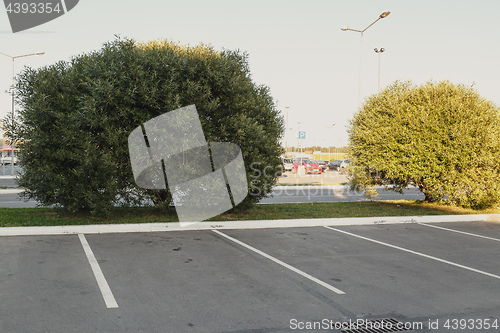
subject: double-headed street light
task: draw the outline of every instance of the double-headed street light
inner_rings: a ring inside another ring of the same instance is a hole
[[[11,58],[12,60],[12,85],[11,89],[12,101],[12,125],[13,125],[12,129],[14,129],[14,111],[15,113],[14,106],[15,94],[14,90],[15,84],[15,79],[14,62],[16,58],[26,57],[36,55],[42,55],[46,52],[39,52],[28,54],[16,56],[13,56],[0,52],[0,54],[4,55]],[[11,175],[14,176],[14,139],[12,136],[11,141],[12,139],[11,146]]]
[[[378,70],[378,91],[380,94],[380,58],[381,52],[382,54],[385,50],[386,49],[382,48],[379,50],[380,49],[375,48],[374,50],[377,54],[378,52],[379,57]]]
[[[367,29],[373,25],[378,21],[383,18],[387,17],[390,13],[389,11],[384,11],[386,12],[381,13],[377,19],[363,30],[360,30],[352,29],[348,26],[341,27],[342,32],[343,31],[350,31],[359,32],[361,36],[360,49],[360,65],[359,74],[358,93],[358,107],[360,106],[361,94],[361,82],[362,54],[362,50],[363,34]]]

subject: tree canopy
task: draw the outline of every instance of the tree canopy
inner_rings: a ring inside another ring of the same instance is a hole
[[[168,207],[171,201],[170,190],[145,190],[136,186],[132,173],[126,139],[132,130],[146,121],[163,113],[195,103],[207,142],[232,142],[240,147],[244,158],[250,194],[239,207],[247,207],[268,196],[278,174],[261,173],[266,166],[279,167],[281,150],[279,140],[283,131],[283,122],[267,87],[255,84],[251,78],[247,54],[237,50],[215,51],[213,47],[201,44],[193,47],[163,40],[142,43],[120,38],[103,45],[102,49],[73,57],[68,63],[63,61],[36,70],[27,68],[17,77],[17,103],[23,107],[19,112],[19,127],[15,131],[22,142],[20,160],[23,173],[18,183],[25,188],[24,197],[38,201],[42,205],[57,205],[73,211],[88,210],[97,214],[105,213],[114,205],[139,205],[149,198],[157,205]]]
[[[497,204],[500,199],[500,109],[493,103],[480,96],[476,90],[463,85],[456,85],[447,81],[435,82],[428,82],[420,86],[407,82],[397,81],[378,94],[369,97],[350,122],[349,131],[350,149],[353,161],[353,166],[350,171],[353,185],[371,186],[376,185],[394,185],[393,190],[401,191],[410,185],[418,186],[425,195],[425,201],[447,200],[464,207],[483,208]]]

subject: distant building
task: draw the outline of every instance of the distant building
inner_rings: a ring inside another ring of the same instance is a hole
[[[0,149],[3,149],[5,147],[6,143],[4,139],[4,133],[2,129],[2,122],[0,119]]]
[[[14,147],[14,155],[12,152],[12,148],[9,144],[8,146],[8,141],[6,137],[4,137],[4,133],[1,128],[2,124],[0,120],[0,163],[1,165],[10,164],[13,159],[15,164],[16,162],[17,164],[17,157],[18,151],[17,147]]]

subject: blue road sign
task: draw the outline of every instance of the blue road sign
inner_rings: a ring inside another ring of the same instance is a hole
[[[298,137],[300,138],[298,139],[306,139],[306,132],[304,131],[299,131]]]

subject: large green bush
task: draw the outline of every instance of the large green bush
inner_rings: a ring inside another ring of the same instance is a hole
[[[22,142],[20,161],[23,171],[19,184],[25,188],[24,197],[38,201],[42,205],[57,205],[73,211],[86,210],[99,214],[106,213],[114,204],[139,205],[147,199],[152,199],[155,204],[167,207],[171,200],[170,190],[143,190],[135,185],[130,164],[127,143],[128,136],[133,129],[148,120],[166,112],[192,104],[196,105],[207,142],[233,142],[241,148],[247,171],[250,194],[238,207],[248,207],[269,194],[277,175],[255,172],[268,166],[278,167],[281,150],[279,143],[283,130],[283,122],[268,89],[252,82],[246,53],[228,50],[218,51],[204,45],[189,47],[166,41],[139,43],[129,40],[118,39],[103,45],[101,50],[76,56],[69,62],[61,62],[36,70],[27,68],[19,75],[17,83],[17,99],[22,108],[19,114],[20,127],[16,130]]]
[[[370,186],[395,184],[394,190],[401,191],[409,185],[417,185],[425,195],[425,201],[433,201],[445,199],[465,207],[483,208],[495,205],[500,201],[500,110],[495,104],[483,98],[472,88],[445,82],[429,82],[418,87],[408,82],[396,82],[380,93],[369,97],[351,121],[349,131],[351,152],[354,164],[351,169],[352,185]]]

